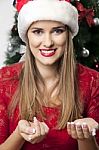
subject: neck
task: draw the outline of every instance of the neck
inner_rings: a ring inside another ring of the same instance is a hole
[[[42,77],[45,82],[49,82],[48,81],[56,79],[57,75],[58,77],[57,68],[57,64],[49,65],[46,66],[46,65],[36,63],[38,69]]]
[[[48,65],[44,65],[40,63],[41,64],[37,63],[36,64],[38,69],[42,77],[45,84],[45,89],[46,93],[45,91],[46,99],[45,97],[47,104],[47,105],[52,107],[58,105],[60,105],[60,101],[57,95],[58,85],[56,88],[56,85],[59,80],[59,75],[57,71],[58,64]],[[42,86],[43,85],[39,84],[40,89],[42,90]]]

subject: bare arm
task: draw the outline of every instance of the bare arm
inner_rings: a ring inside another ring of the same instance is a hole
[[[4,149],[9,150],[20,150],[22,147],[25,141],[22,137],[18,132],[18,128],[16,128],[16,129],[7,139],[4,143],[0,145],[0,150],[6,150]]]
[[[94,137],[90,139],[86,139],[82,141],[83,140],[78,140],[78,144],[79,150],[99,150],[99,147],[97,143],[96,142],[95,138]]]

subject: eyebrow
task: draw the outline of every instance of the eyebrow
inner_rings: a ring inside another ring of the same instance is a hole
[[[62,28],[66,29],[66,26],[58,26],[56,27],[51,28],[53,29],[57,29]],[[30,28],[32,29],[36,29],[43,30],[43,28],[35,27]]]
[[[55,28],[59,29],[57,28],[62,28],[66,29],[66,26],[60,26],[56,27],[53,27],[53,29],[57,29]]]

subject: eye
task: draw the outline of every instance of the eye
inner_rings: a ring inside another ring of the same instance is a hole
[[[66,29],[62,29],[56,28],[58,29],[54,29],[53,32],[54,34],[58,35],[64,32],[65,30]]]
[[[36,30],[31,31],[36,35],[42,35],[43,31],[38,29]]]

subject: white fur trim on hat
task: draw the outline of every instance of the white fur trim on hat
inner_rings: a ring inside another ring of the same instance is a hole
[[[32,23],[32,22],[42,20],[49,20],[62,22],[62,23],[67,25],[70,29],[73,37],[78,33],[78,14],[77,10],[73,5],[68,2],[64,0],[61,1],[57,0],[32,0],[34,1],[30,1],[25,4],[24,5],[21,9],[18,16],[18,30],[20,38],[25,42],[27,42],[27,40],[26,33],[29,27]]]

